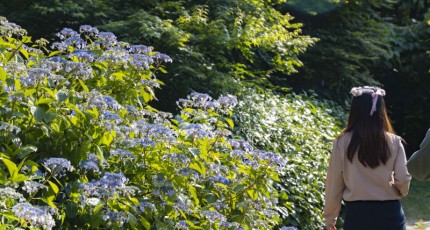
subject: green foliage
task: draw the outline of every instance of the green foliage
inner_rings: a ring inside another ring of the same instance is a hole
[[[157,103],[156,107],[171,111],[175,109],[174,103],[179,97],[183,97],[192,91],[209,92],[213,95],[219,95],[228,92],[233,92],[237,86],[235,79],[243,79],[258,84],[271,85],[270,77],[277,76],[283,78],[287,75],[296,72],[303,65],[298,56],[317,40],[301,33],[302,24],[293,21],[294,19],[289,13],[281,14],[276,8],[286,0],[269,1],[263,0],[229,1],[160,1],[111,1],[97,0],[91,1],[69,0],[65,3],[55,0],[40,2],[26,2],[18,9],[9,4],[3,5],[3,12],[22,24],[33,34],[43,32],[44,36],[51,35],[62,27],[76,28],[79,24],[91,24],[115,33],[123,40],[133,43],[149,44],[170,55],[176,61],[167,67],[168,73],[158,75],[167,85],[159,95],[161,103]],[[55,22],[56,27],[37,28],[36,25],[42,25],[47,20]],[[64,8],[63,3],[71,7]],[[33,20],[26,20],[31,16]],[[94,16],[91,12],[97,12]]]
[[[280,85],[291,87],[297,92],[311,89],[320,95],[343,104],[349,104],[349,92],[352,87],[366,85],[381,85],[387,92],[387,100],[396,131],[407,140],[407,152],[411,153],[417,148],[427,128],[425,124],[430,122],[428,114],[430,110],[427,93],[430,89],[429,74],[430,59],[427,53],[430,49],[429,36],[430,28],[427,23],[430,1],[401,0],[397,1],[385,0],[377,0],[343,1],[334,9],[313,15],[298,9],[298,5],[310,2],[305,0],[298,3],[294,1],[282,6],[281,12],[289,12],[306,25],[303,29],[304,33],[320,39],[318,43],[301,56],[305,67],[286,81],[276,82]],[[318,11],[319,5],[312,5],[310,10]],[[325,0],[319,4],[332,2]],[[412,101],[420,101],[420,103],[409,103]]]
[[[151,108],[148,103],[155,98],[154,89],[162,84],[154,74],[164,69],[164,63],[173,61],[166,55],[155,51],[150,47],[117,41],[112,33],[100,32],[91,26],[82,26],[78,32],[66,28],[59,33],[60,41],[51,45],[57,50],[49,50],[44,39],[33,42],[19,26],[0,18],[0,63],[4,68],[0,68],[0,128],[1,132],[0,153],[0,210],[2,228],[63,229],[228,229],[236,228],[253,229],[271,229],[279,225],[280,218],[277,212],[277,192],[272,183],[279,180],[279,170],[286,165],[278,154],[257,150],[243,140],[230,138],[233,126],[232,110],[237,103],[235,96],[222,96],[215,100],[205,94],[194,93],[178,102],[181,112],[174,120],[170,114]]]
[[[313,89],[326,98],[330,98],[340,102],[347,96],[351,87],[359,85],[376,85],[380,84],[375,76],[374,67],[382,68],[390,65],[390,60],[399,55],[395,51],[393,46],[396,41],[396,26],[376,10],[378,6],[379,1],[355,1],[341,4],[334,10],[325,14],[310,16],[297,13],[298,20],[306,22],[305,32],[319,38],[320,42],[303,55],[303,60],[307,68],[297,74],[293,80],[287,84],[293,85],[297,89]],[[286,5],[284,10],[291,10]]]
[[[345,116],[344,112],[337,105],[317,99],[313,96],[305,95],[290,95],[282,96],[267,92],[263,94],[250,90],[242,94],[243,99],[235,113],[235,120],[238,125],[235,132],[243,136],[256,146],[279,153],[288,161],[287,165],[281,172],[281,180],[276,186],[280,195],[279,201],[282,206],[279,210],[282,214],[284,224],[298,226],[302,229],[324,229],[324,222],[322,218],[323,198],[324,185],[326,170],[333,140],[339,134],[341,125],[339,121],[343,120]]]

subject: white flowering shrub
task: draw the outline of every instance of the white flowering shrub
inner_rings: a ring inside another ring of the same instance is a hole
[[[237,124],[236,133],[243,136],[253,145],[259,148],[278,153],[289,163],[281,171],[280,182],[275,185],[280,195],[279,199],[280,211],[283,224],[297,226],[301,229],[324,229],[324,222],[322,216],[325,176],[333,141],[340,131],[340,121],[345,120],[345,114],[341,108],[335,104],[322,101],[311,96],[290,94],[282,96],[267,92],[265,94],[257,93],[253,90],[248,90],[242,94],[242,100],[235,110],[234,116]]]
[[[155,78],[157,71],[164,71],[163,64],[173,62],[168,56],[143,45],[131,45],[117,40],[114,34],[100,31],[90,26],[81,26],[79,32],[64,28],[58,35],[60,41],[50,44],[43,39],[32,42],[22,28],[0,17],[0,216],[0,226],[4,229],[254,229],[266,229],[279,228],[278,193],[272,183],[280,181],[279,173],[286,167],[286,161],[278,154],[256,149],[249,143],[239,138],[232,138],[232,110],[238,103],[234,96],[228,95],[214,99],[205,94],[195,93],[177,102],[182,112],[176,116],[158,111],[147,104],[155,98],[154,89],[164,84]]]

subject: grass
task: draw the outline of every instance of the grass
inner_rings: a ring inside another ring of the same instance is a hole
[[[409,223],[414,223],[422,220],[426,221],[430,221],[430,181],[426,182],[418,181],[413,179],[410,187],[409,194],[404,198],[403,198],[401,202],[407,219]]]

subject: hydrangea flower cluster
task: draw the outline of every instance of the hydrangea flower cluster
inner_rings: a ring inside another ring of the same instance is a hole
[[[51,45],[57,51],[49,56],[29,56],[30,64],[6,64],[7,81],[1,83],[7,98],[6,106],[2,106],[0,131],[6,131],[4,138],[9,148],[6,152],[16,154],[13,159],[26,159],[21,162],[12,162],[11,171],[17,168],[10,180],[17,179],[12,183],[22,194],[11,188],[0,189],[1,204],[15,215],[14,219],[4,218],[11,223],[19,225],[17,219],[31,227],[49,229],[55,226],[54,214],[47,208],[36,206],[43,202],[52,207],[68,207],[58,214],[63,224],[85,222],[85,226],[91,228],[135,228],[142,229],[154,226],[159,229],[191,229],[197,226],[201,228],[249,229],[263,226],[269,228],[275,227],[279,218],[274,212],[277,202],[266,194],[277,195],[272,183],[277,177],[278,168],[286,165],[284,160],[274,153],[254,149],[251,144],[240,139],[231,139],[234,124],[231,118],[232,110],[238,103],[236,96],[228,95],[215,99],[207,94],[195,92],[178,102],[182,112],[173,118],[172,114],[162,112],[148,106],[148,102],[155,98],[153,89],[163,84],[154,75],[154,70],[163,63],[173,62],[170,57],[144,45],[132,45],[118,41],[114,34],[85,25],[80,27],[78,32],[67,28],[58,33],[59,41]],[[34,147],[19,145],[16,137],[19,132],[27,140],[34,140]],[[67,158],[52,157],[57,151]],[[26,160],[43,156],[45,160]]]
[[[100,180],[94,180],[85,184],[81,184],[81,198],[93,197],[100,198],[114,198],[115,196],[119,196],[123,194],[125,188],[127,188],[126,183],[129,180],[121,173],[112,173],[106,172]]]
[[[87,160],[84,160],[80,162],[79,167],[82,171],[82,172],[86,173],[91,172],[96,173],[100,172],[99,165],[99,161],[98,157],[94,154],[89,154],[87,158]]]
[[[3,187],[5,188],[0,188],[0,205],[4,207],[5,208],[7,207],[6,202],[6,200],[17,200],[20,202],[24,202],[25,200],[24,196],[20,193],[18,192],[14,189],[10,187]]]
[[[222,96],[217,99],[218,100],[213,100],[208,94],[193,92],[186,98],[188,99],[179,99],[177,103],[177,105],[181,108],[198,108],[206,110],[207,109],[218,110],[216,111],[222,112],[230,110],[234,108],[238,103],[238,102],[236,97],[232,95]]]
[[[51,175],[54,175],[60,177],[60,178],[66,175],[66,172],[72,172],[74,169],[69,160],[62,158],[49,158],[42,163],[45,167],[49,171]]]
[[[14,23],[10,22],[4,17],[0,17],[0,36],[6,37],[19,36],[23,36],[27,34],[27,31],[23,29],[19,26]]]
[[[48,188],[47,186],[40,183],[36,181],[24,181],[24,186],[21,188],[25,191],[30,194],[32,194],[42,189],[48,190]]]
[[[55,226],[55,222],[52,216],[51,209],[49,208],[43,207],[45,208],[34,206],[28,203],[17,203],[12,209],[13,213],[19,218],[25,220],[30,226],[34,228],[51,229]]]

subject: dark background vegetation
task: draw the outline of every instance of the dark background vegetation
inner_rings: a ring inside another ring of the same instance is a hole
[[[209,1],[179,0],[175,1],[147,0],[0,0],[0,15],[23,27],[35,38],[43,37],[52,40],[57,32],[66,26],[77,30],[79,25],[87,24],[113,32],[122,40],[132,43],[147,44],[171,56],[174,62],[161,77],[166,84],[157,95],[162,103],[155,103],[154,107],[167,111],[175,111],[175,101],[193,91],[205,92],[215,96],[235,92],[238,80],[259,88],[281,92],[316,92],[320,97],[334,101],[346,107],[350,98],[348,92],[351,87],[361,85],[380,85],[388,91],[386,98],[397,133],[406,139],[408,155],[416,150],[430,124],[430,58],[428,52],[430,44],[430,29],[429,0],[372,0],[338,1],[331,0],[317,1],[306,0],[274,1],[237,1],[223,0]],[[273,37],[290,41],[278,46],[269,38],[258,38],[267,31],[274,31]],[[282,29],[276,27],[277,23],[289,24]],[[262,18],[267,19],[264,24],[255,23]]]

